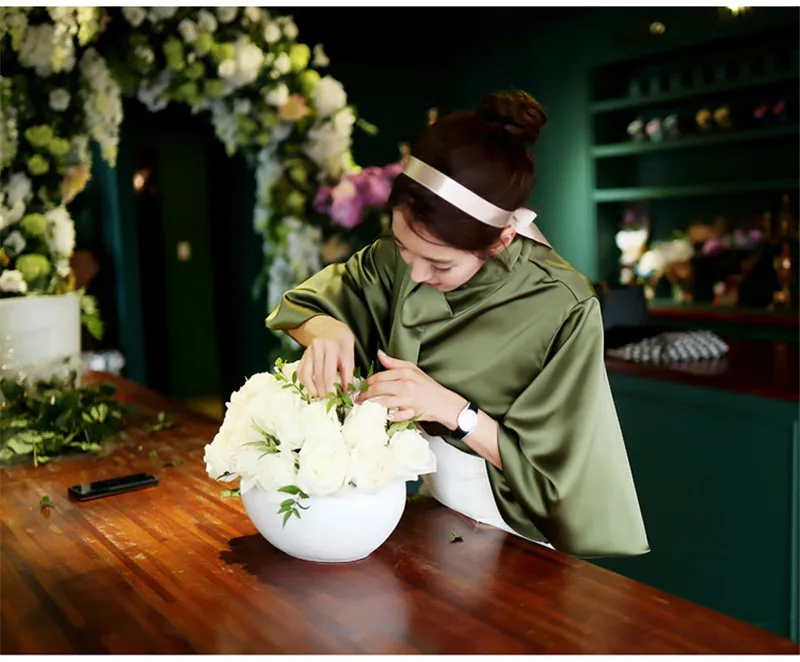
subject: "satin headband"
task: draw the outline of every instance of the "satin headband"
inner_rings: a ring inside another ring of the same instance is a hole
[[[537,214],[528,208],[520,208],[512,212],[499,208],[446,175],[413,156],[410,156],[402,173],[475,219],[491,226],[501,228],[509,226],[521,235],[550,247],[550,244],[533,221]]]

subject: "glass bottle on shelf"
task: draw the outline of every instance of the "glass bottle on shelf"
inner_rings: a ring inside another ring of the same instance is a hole
[[[792,302],[792,285],[795,279],[795,269],[796,265],[793,259],[793,244],[797,237],[797,225],[791,212],[789,196],[785,194],[782,199],[782,207],[777,219],[776,248],[773,260],[773,265],[779,281],[779,289],[773,293],[773,300],[771,308],[784,307],[790,306]]]

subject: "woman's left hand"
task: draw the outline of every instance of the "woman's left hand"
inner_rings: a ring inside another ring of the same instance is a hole
[[[444,423],[453,417],[453,412],[458,413],[467,401],[441,385],[426,374],[413,363],[393,358],[379,350],[378,356],[381,363],[387,370],[374,375],[366,380],[368,388],[359,398],[360,402],[375,398],[379,404],[391,410],[396,410],[391,415],[391,419],[395,421],[417,420]]]

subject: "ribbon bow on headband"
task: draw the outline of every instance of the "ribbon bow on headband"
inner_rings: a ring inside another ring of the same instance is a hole
[[[404,174],[473,218],[488,225],[500,228],[510,226],[520,235],[549,247],[551,246],[534,222],[537,213],[523,207],[511,212],[496,206],[441,172],[413,156],[410,156],[404,169]]]

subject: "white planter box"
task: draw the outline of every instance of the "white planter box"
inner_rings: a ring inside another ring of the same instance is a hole
[[[406,485],[404,481],[396,481],[375,495],[369,495],[353,490],[343,496],[321,497],[311,497],[301,501],[309,510],[300,510],[301,518],[291,517],[283,527],[283,515],[278,513],[278,505],[269,501],[265,492],[257,488],[253,488],[242,494],[242,501],[248,514],[258,530],[271,544],[287,554],[306,561],[334,563],[356,561],[368,556],[387,540],[396,527],[404,511],[406,502]]]
[[[48,379],[54,376],[63,376],[80,365],[81,342],[80,297],[74,293],[64,295],[44,296],[29,296],[0,299],[0,377],[14,377],[20,376],[29,379]]]

